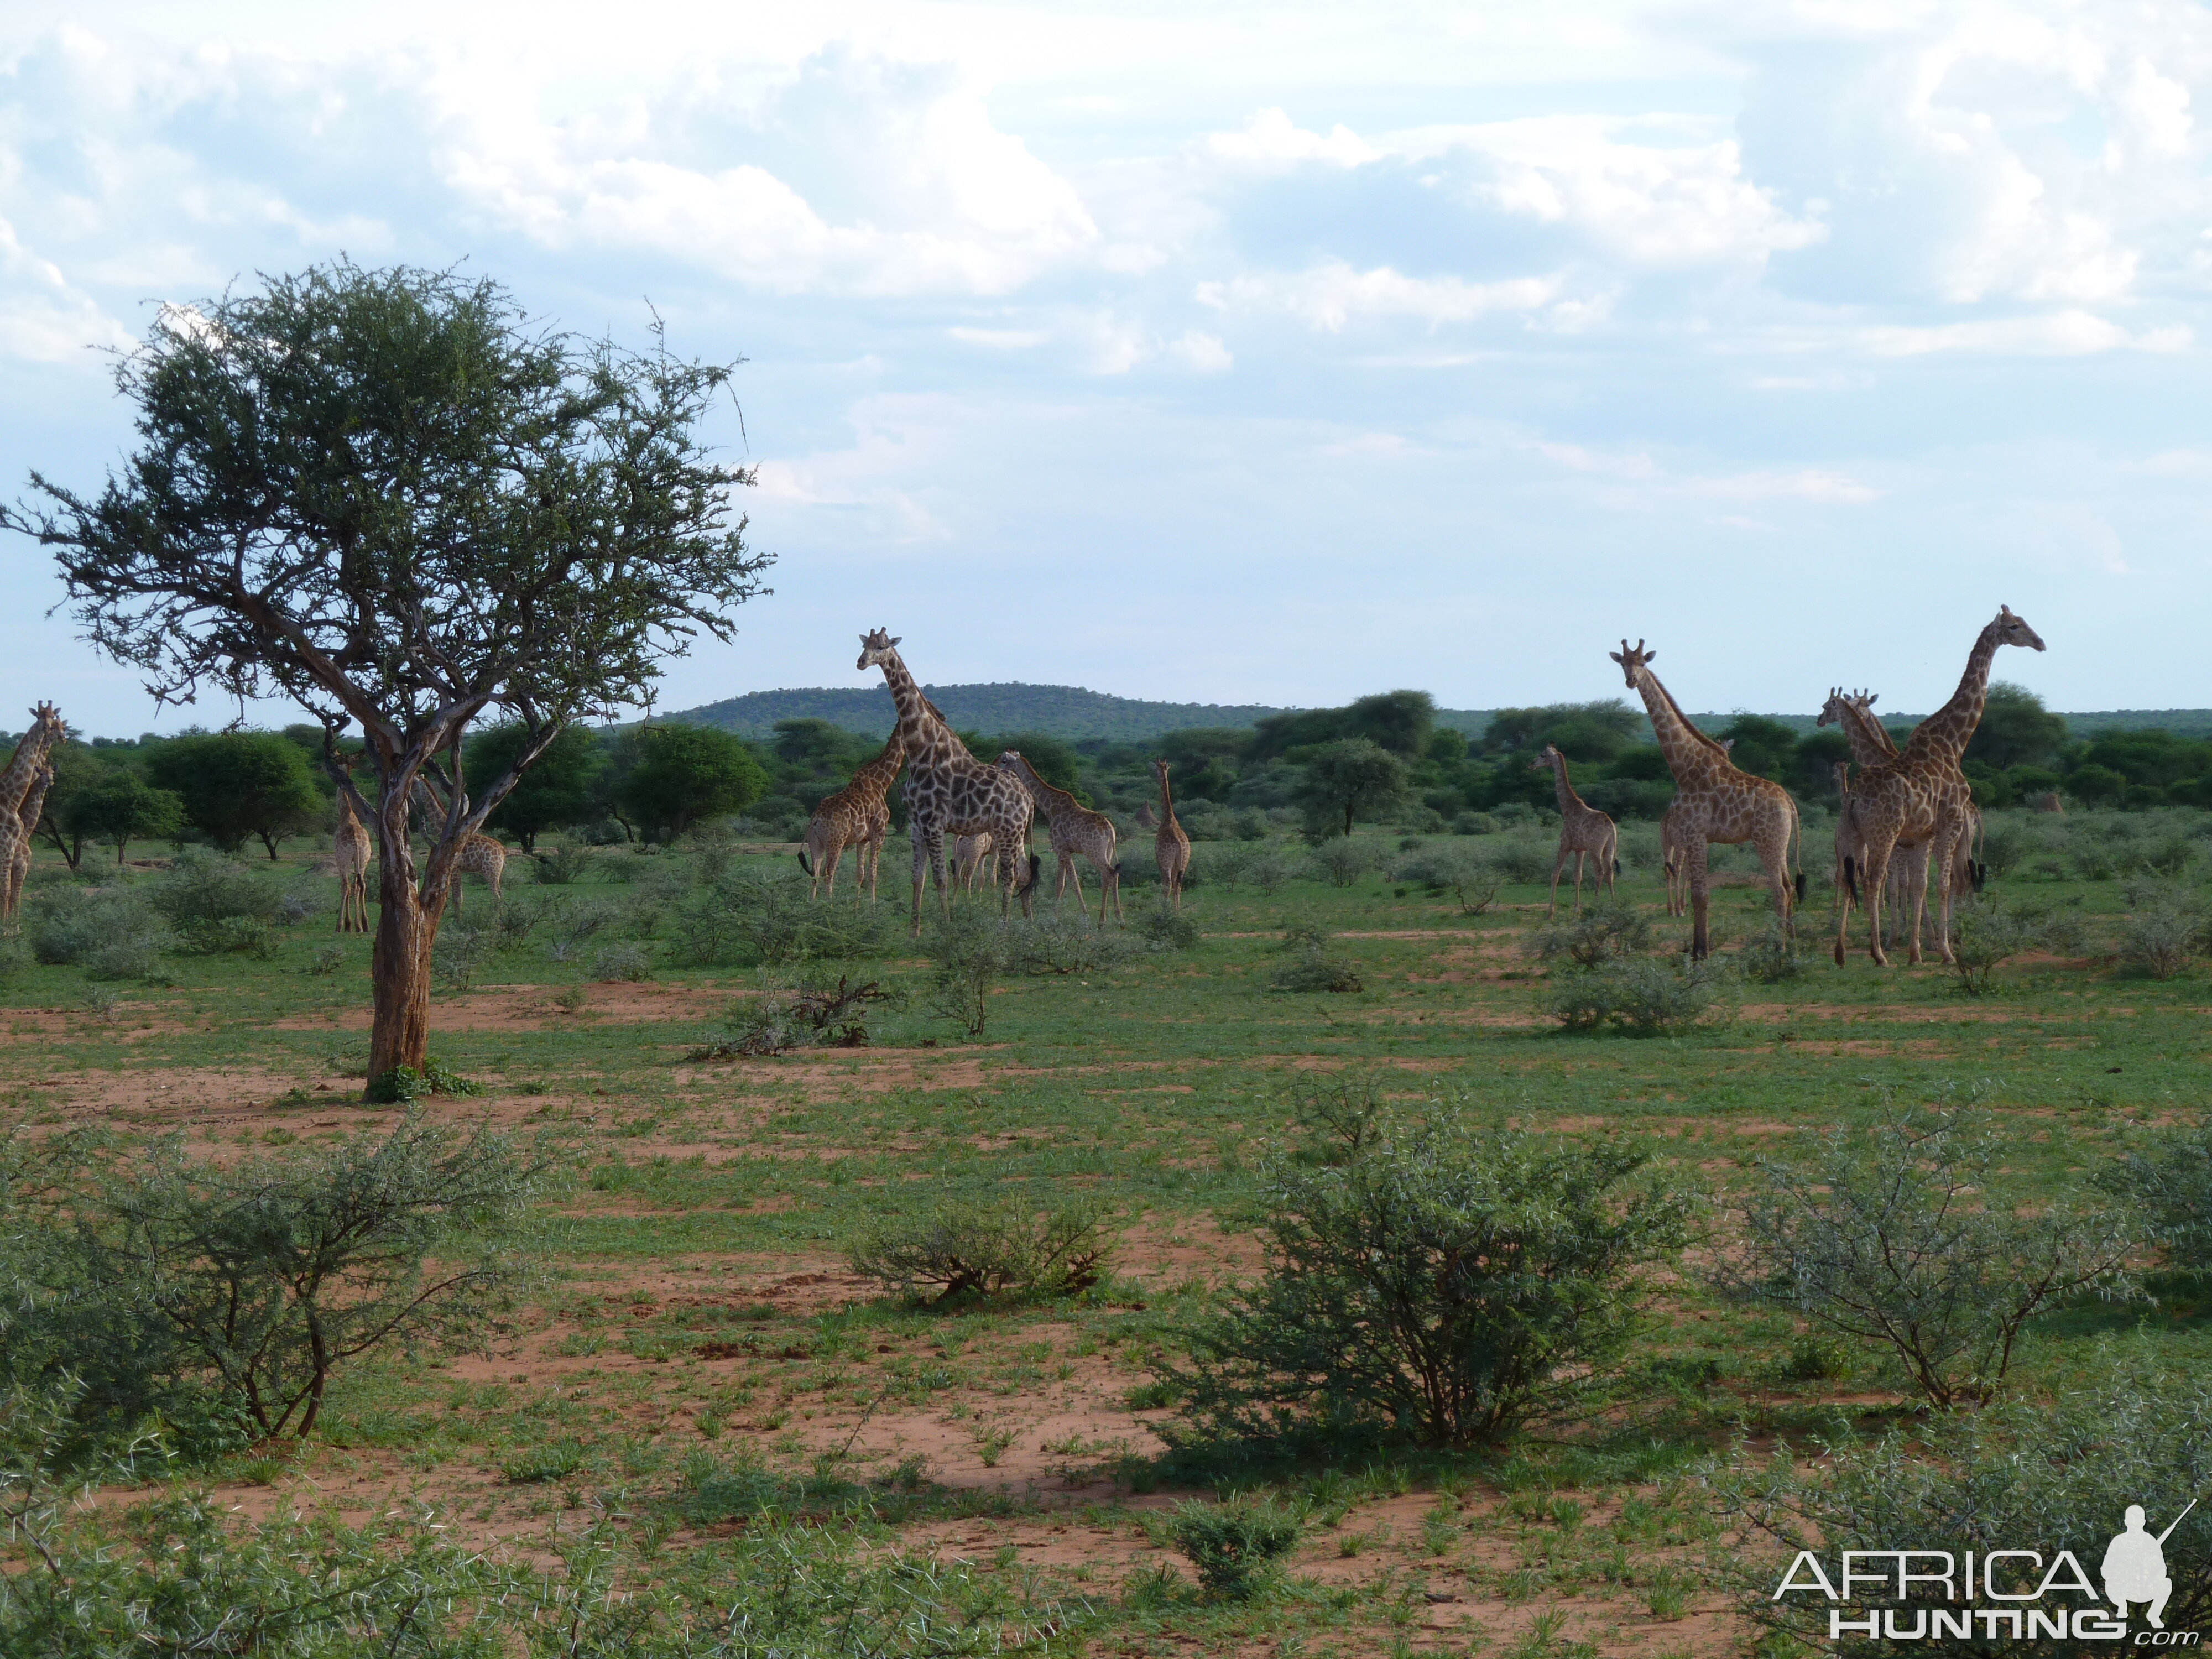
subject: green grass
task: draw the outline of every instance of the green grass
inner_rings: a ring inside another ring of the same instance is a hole
[[[873,1047],[725,1064],[689,1060],[763,971],[656,967],[650,988],[586,987],[583,1012],[556,1006],[587,969],[550,958],[543,935],[491,958],[472,993],[437,996],[435,1054],[486,1092],[430,1108],[459,1120],[487,1115],[545,1142],[567,1177],[545,1213],[550,1269],[530,1342],[462,1366],[381,1358],[340,1374],[319,1443],[293,1463],[243,1460],[208,1477],[311,1492],[305,1481],[404,1484],[471,1536],[600,1518],[634,1557],[712,1576],[717,1538],[773,1520],[952,1547],[995,1574],[996,1552],[1062,1533],[1099,1540],[1095,1556],[1047,1576],[1085,1596],[1097,1639],[1127,1653],[1273,1643],[1288,1651],[1392,1646],[1424,1583],[1487,1609],[1597,1608],[1631,1646],[1709,1601],[1691,1565],[1704,1515],[1679,1474],[1736,1432],[1802,1432],[1848,1397],[1869,1423],[1887,1420],[1877,1365],[1833,1374],[1794,1321],[1678,1289],[1640,1356],[1636,1396],[1607,1419],[1463,1458],[1413,1454],[1258,1472],[1152,1456],[1118,1430],[1048,1425],[1066,1410],[1158,1413],[1173,1404],[1147,1364],[1249,1250],[1242,1214],[1259,1149],[1290,1131],[1293,1085],[1321,1071],[1567,1134],[1645,1137],[1680,1179],[1727,1194],[1755,1159],[1908,1102],[1973,1101],[2007,1135],[2006,1176],[2028,1202],[2060,1188],[2138,1125],[2198,1110],[2204,1059],[2205,969],[2160,984],[2111,964],[2130,884],[2021,873],[2004,890],[2081,905],[2090,939],[2084,959],[2006,967],[1989,997],[1964,997],[1942,967],[1874,969],[1860,945],[1840,970],[1819,953],[1800,981],[1732,988],[1737,1016],[1680,1039],[1568,1036],[1533,1020],[1543,973],[1519,945],[1542,919],[1543,888],[1513,886],[1482,916],[1371,873],[1346,890],[1296,879],[1272,896],[1199,884],[1188,896],[1200,942],[1079,978],[1009,980],[992,999],[988,1040],[970,1044],[915,998],[870,1020]],[[288,860],[283,885],[331,902],[259,958],[170,957],[165,986],[120,985],[117,1006],[95,1009],[76,969],[19,966],[0,992],[0,1103],[33,1125],[99,1120],[130,1138],[181,1132],[200,1149],[235,1152],[370,1132],[394,1114],[358,1104],[365,1034],[330,1023],[366,1006],[368,941],[337,937],[340,967],[320,974],[335,893]],[[1121,1276],[1071,1303],[914,1308],[841,1280],[843,1243],[862,1220],[956,1194],[1048,1195],[1071,1188],[1115,1205],[1139,1231]],[[1213,1480],[1269,1485],[1317,1517],[1279,1595],[1231,1607],[1152,1571],[1165,1553],[1131,1540],[1131,1497]],[[2021,1388],[2058,1388],[2103,1334],[2142,1327],[2188,1355],[2212,1352],[2212,1295],[2174,1279],[2152,1309],[2081,1304],[2040,1322],[2020,1366]],[[1364,984],[1356,994],[1270,990],[1286,929],[1317,927]],[[645,913],[685,860],[637,860],[651,879],[541,890],[624,907],[600,939],[658,945]],[[1734,884],[1715,894],[1713,927],[1725,953],[1765,927],[1765,896]],[[1650,871],[1630,870],[1622,895],[1653,914],[1658,948],[1686,944]],[[902,934],[866,972],[921,990],[930,963]],[[1818,875],[1804,923],[1817,950],[1830,931]],[[904,862],[886,860],[886,904],[902,909]],[[490,896],[471,888],[469,919],[489,920]],[[485,1018],[520,1002],[527,1023]]]

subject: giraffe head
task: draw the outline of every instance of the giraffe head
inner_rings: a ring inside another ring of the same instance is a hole
[[[1623,668],[1626,684],[1632,690],[1637,688],[1638,671],[1656,657],[1656,649],[1647,650],[1642,640],[1632,649],[1625,638],[1621,641],[1622,651],[1607,654]]]
[[[1995,630],[1998,644],[2028,647],[2039,652],[2045,648],[2044,641],[2023,619],[2010,611],[2008,606],[2001,605],[2000,613],[1990,626]]]
[[[863,672],[883,662],[892,654],[902,636],[890,636],[885,629],[880,628],[861,635],[862,649],[856,665],[856,672]]]
[[[1559,752],[1554,744],[1547,744],[1535,759],[1532,762],[1530,770],[1534,771],[1548,771],[1552,769]]]
[[[1151,766],[1161,787],[1164,790],[1169,784],[1170,762],[1164,758],[1155,758],[1151,763]]]
[[[1823,727],[1838,723],[1844,718],[1846,698],[1840,687],[1832,687],[1816,720],[1816,726]]]
[[[65,732],[65,725],[57,708],[51,702],[40,702],[31,709],[33,722],[32,730],[44,737],[49,744],[59,741]]]

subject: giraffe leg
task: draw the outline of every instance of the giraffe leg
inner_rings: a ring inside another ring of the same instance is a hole
[[[1689,908],[1693,920],[1692,960],[1703,961],[1710,953],[1708,855],[1707,845],[1701,840],[1693,841],[1684,850]]]
[[[1936,845],[1939,904],[1936,928],[1936,944],[1941,960],[1948,966],[1956,963],[1950,933],[1955,885],[1954,879],[1954,862],[1963,825],[1954,822],[1940,826]]]
[[[1903,924],[1905,929],[1909,965],[1918,965],[1923,962],[1922,935],[1926,909],[1929,843],[1923,843],[1914,848],[1905,860],[1904,872],[1905,902],[1901,907]]]
[[[1575,915],[1579,918],[1583,908],[1583,889],[1586,854],[1578,848],[1574,855],[1576,880],[1575,890]]]
[[[1551,881],[1549,902],[1547,906],[1547,920],[1556,915],[1557,889],[1559,884],[1570,854],[1563,847],[1556,857],[1554,869]]]
[[[1066,886],[1072,883],[1079,911],[1085,909],[1086,902],[1082,888],[1079,866],[1077,862],[1077,854],[1072,849],[1055,852],[1062,874],[1059,890],[1055,893],[1055,906],[1060,902]]]
[[[826,901],[834,900],[836,876],[844,849],[844,842],[841,837],[832,839],[826,848],[818,884],[822,897]]]
[[[1883,947],[1883,896],[1894,848],[1894,830],[1875,830],[1863,843],[1867,867],[1863,872],[1864,903],[1868,910],[1870,955],[1878,967],[1890,965]]]

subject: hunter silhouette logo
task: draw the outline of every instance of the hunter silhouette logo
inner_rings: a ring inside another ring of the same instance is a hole
[[[1923,1547],[1842,1551],[1834,1576],[1814,1552],[1799,1551],[1771,1599],[1809,1593],[1855,1608],[1830,1607],[1829,1640],[1856,1636],[1896,1643],[1963,1638],[1986,1641],[2126,1641],[2132,1607],[2142,1605],[2148,1628],[2136,1632],[2130,1645],[2158,1649],[2199,1646],[2198,1631],[2166,1631],[2163,1616],[2175,1589],[2164,1547],[2198,1502],[2193,1498],[2160,1533],[2150,1534],[2142,1505],[2129,1505],[2100,1563],[2102,1595],[2074,1552],[2003,1548],[1961,1553]]]
[[[2114,1604],[2122,1620],[2128,1617],[2130,1601],[2148,1601],[2148,1621],[2154,1629],[2164,1629],[2163,1613],[2173,1587],[2165,1566],[2162,1546],[2197,1503],[2194,1498],[2172,1523],[2154,1538],[2145,1533],[2146,1513],[2141,1505],[2129,1505],[2124,1515],[2124,1531],[2111,1539],[2100,1569],[2107,1598]]]

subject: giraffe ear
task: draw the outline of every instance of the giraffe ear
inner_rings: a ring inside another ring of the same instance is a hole
[[[1625,665],[1625,656],[1620,653],[1608,653],[1608,657],[1617,664],[1621,664]]]
[[[1644,659],[1646,663],[1656,659],[1656,652],[1655,648],[1644,652]]]
[[[890,646],[895,647],[900,643],[902,636],[894,636],[888,641]]]

